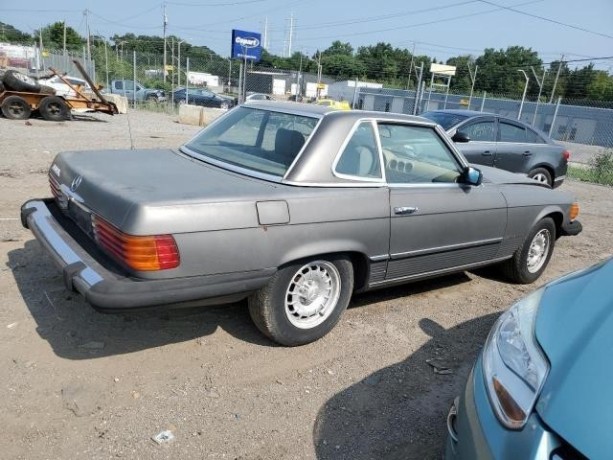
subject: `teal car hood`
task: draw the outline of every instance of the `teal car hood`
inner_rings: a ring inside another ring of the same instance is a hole
[[[613,425],[613,367],[610,362],[613,352],[613,258],[581,272],[567,276],[548,286],[541,302],[536,324],[536,337],[551,364],[551,369],[536,407],[537,413],[552,430],[589,458],[603,458],[613,453],[613,437],[610,430]]]

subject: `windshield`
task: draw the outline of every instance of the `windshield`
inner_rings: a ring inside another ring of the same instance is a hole
[[[439,124],[446,131],[470,117],[464,115],[456,114],[458,113],[436,112],[426,112],[420,115],[425,118],[429,119]]]
[[[258,172],[281,177],[285,174],[318,122],[318,118],[241,106],[231,111],[208,128],[204,130],[186,145],[188,149],[209,158],[225,162],[225,163]]]

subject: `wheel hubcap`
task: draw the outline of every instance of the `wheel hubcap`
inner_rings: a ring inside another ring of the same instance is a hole
[[[535,273],[541,269],[546,261],[550,246],[551,236],[549,230],[543,229],[534,236],[529,248],[527,260],[527,268],[530,273]]]
[[[535,180],[542,183],[548,183],[547,177],[544,174],[540,173],[539,173],[533,176],[534,181]]]
[[[285,312],[290,322],[296,327],[302,329],[310,329],[323,323],[330,315],[334,311],[340,295],[340,276],[338,270],[332,263],[320,260],[304,265],[293,276],[286,292],[285,301]]]

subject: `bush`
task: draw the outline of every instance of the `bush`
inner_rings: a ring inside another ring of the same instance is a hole
[[[589,161],[587,168],[569,167],[568,173],[569,177],[583,181],[606,185],[613,185],[613,150],[604,150],[600,152]]]

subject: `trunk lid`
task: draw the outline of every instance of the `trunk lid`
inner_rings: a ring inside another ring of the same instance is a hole
[[[192,158],[173,150],[109,150],[104,151],[63,152],[56,157],[49,173],[51,182],[55,182],[70,190],[81,207],[105,219],[124,232],[135,235],[142,235],[213,230],[229,228],[244,228],[258,225],[255,201],[269,200],[277,194],[280,185],[224,170]]]

